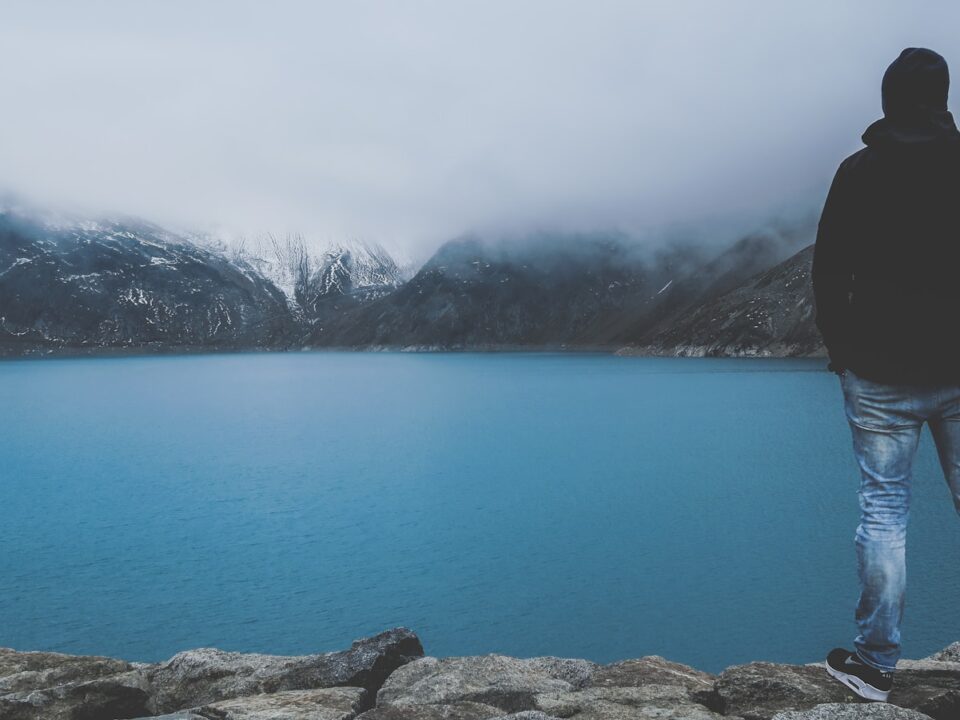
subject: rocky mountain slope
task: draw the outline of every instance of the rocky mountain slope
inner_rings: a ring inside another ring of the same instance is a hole
[[[823,355],[822,341],[814,323],[814,306],[810,274],[813,250],[811,245],[767,271],[757,274],[738,287],[690,307],[659,323],[638,340],[636,345],[620,350],[625,354],[641,354],[697,356],[796,356]]]
[[[4,720],[112,720],[154,717],[169,720],[353,720],[560,720],[655,720],[954,720],[960,716],[960,642],[923,660],[899,662],[889,703],[866,703],[828,675],[822,664],[792,665],[758,662],[730,667],[715,676],[654,655],[601,664],[581,659],[544,656],[524,659],[497,654],[450,657],[426,657],[418,636],[402,626],[354,642],[348,650],[295,657],[227,652],[209,648],[184,651],[161,663],[130,662],[104,657],[0,649],[0,717]]]
[[[227,244],[215,238],[178,235],[141,220],[58,220],[9,211],[0,212],[0,354],[13,355],[72,352],[320,348],[485,349],[594,349],[643,354],[712,355],[823,355],[813,318],[809,270],[813,229],[811,222],[764,229],[721,249],[682,241],[651,250],[618,233],[540,234],[500,243],[467,236],[447,243],[413,276],[382,247],[356,242],[317,247],[297,235],[273,236]]]
[[[747,235],[713,256],[702,256],[702,251],[693,257],[681,247],[672,249],[670,254],[662,259],[672,271],[669,286],[664,289],[658,303],[645,313],[638,313],[635,308],[627,308],[624,312],[610,318],[595,331],[601,342],[606,345],[633,345],[650,343],[650,339],[679,322],[693,310],[745,285],[754,277],[795,254],[813,241],[815,230],[812,218],[798,224],[784,227],[774,227]],[[665,349],[682,350],[683,341],[694,340],[692,336],[670,346],[664,345]]]
[[[541,235],[511,243],[490,243],[471,236],[447,243],[401,288],[363,307],[327,318],[310,337],[311,344],[339,347],[394,347],[444,349],[590,348],[605,349],[646,342],[655,327],[664,328],[696,306],[716,299],[798,250],[811,239],[809,226],[755,234],[712,256],[705,247],[680,243],[651,253],[624,236],[615,234]]]
[[[285,347],[295,331],[295,324],[281,292],[248,266],[231,262],[148,223],[137,220],[55,221],[6,212],[0,214],[0,353],[17,355],[59,350],[86,351],[122,348],[149,350],[206,348]]]
[[[534,239],[521,245],[490,244],[472,236],[445,243],[412,279],[395,292],[342,317],[331,320],[311,338],[316,344],[342,346],[432,347],[446,349],[532,347],[558,346],[577,341],[601,315],[619,310],[630,296],[658,282],[658,276],[645,268],[638,249],[619,239],[602,236],[567,236]]]

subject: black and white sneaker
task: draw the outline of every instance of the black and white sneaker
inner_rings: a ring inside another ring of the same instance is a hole
[[[826,660],[826,668],[828,673],[852,690],[858,695],[868,700],[877,701],[886,701],[892,686],[893,673],[881,671],[864,663],[857,653],[838,648],[829,653]]]

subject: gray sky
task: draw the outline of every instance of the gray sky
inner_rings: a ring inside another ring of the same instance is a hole
[[[299,230],[321,239],[360,238],[421,254],[462,232],[617,228],[644,236],[674,223],[708,234],[812,205],[818,210],[837,163],[860,146],[859,134],[879,115],[881,73],[904,46],[931,46],[960,68],[960,3],[809,2],[643,2],[486,0],[289,2],[6,1],[0,24],[0,87],[4,88],[0,143],[0,184],[41,202],[138,214],[165,224],[217,225],[245,232]]]

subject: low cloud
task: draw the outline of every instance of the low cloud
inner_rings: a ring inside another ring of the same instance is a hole
[[[496,235],[546,227],[574,231],[615,228],[644,238],[682,232],[728,235],[779,214],[800,214],[819,207],[839,160],[860,147],[859,135],[880,113],[879,81],[887,64],[906,46],[927,46],[960,63],[959,7],[947,2],[911,6],[900,3],[622,2],[360,2],[146,2],[6,3],[0,35],[0,81],[4,90],[0,183],[35,199],[101,211],[134,213],[163,223],[246,233],[295,230],[321,240],[360,238],[419,255],[464,232]]]

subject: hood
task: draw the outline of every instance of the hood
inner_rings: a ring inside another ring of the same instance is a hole
[[[949,74],[946,62],[937,52],[923,48],[906,48],[890,65],[884,74],[881,88],[884,117],[871,124],[861,136],[867,146],[913,146],[935,144],[960,140],[960,135],[952,115],[947,109]]]

